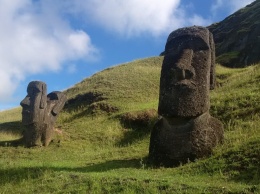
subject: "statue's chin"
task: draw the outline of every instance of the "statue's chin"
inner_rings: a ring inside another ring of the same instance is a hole
[[[29,111],[23,111],[22,114],[22,123],[25,125],[29,125],[33,123],[33,120],[31,115]]]
[[[33,124],[33,121],[31,120],[26,119],[22,119],[23,126],[24,125],[29,125]]]

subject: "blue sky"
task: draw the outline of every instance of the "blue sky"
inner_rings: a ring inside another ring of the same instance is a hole
[[[17,107],[26,94],[26,89],[29,82],[35,80],[44,81],[48,87],[48,92],[67,89],[82,80],[105,68],[139,59],[158,55],[163,51],[168,34],[177,28],[194,25],[206,26],[222,20],[232,13],[255,0],[138,0],[0,0],[0,7],[0,110]]]

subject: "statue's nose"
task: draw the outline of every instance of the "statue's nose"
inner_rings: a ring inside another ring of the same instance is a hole
[[[177,80],[190,79],[194,76],[195,72],[193,67],[191,66],[193,54],[193,51],[191,49],[187,49],[185,50],[184,50],[180,57],[180,58],[176,64],[173,71],[174,71],[174,75]]]
[[[177,80],[192,79],[192,78],[194,75],[194,74],[191,68],[189,69],[185,69],[175,68],[174,71],[174,75],[176,79]]]
[[[30,99],[27,95],[20,103],[20,105],[23,107],[31,105],[30,104]]]

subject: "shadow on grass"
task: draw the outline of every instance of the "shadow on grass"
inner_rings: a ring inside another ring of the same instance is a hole
[[[1,123],[0,126],[0,134],[9,134],[15,136],[22,136],[22,132],[24,131],[24,127],[21,122],[22,121],[14,121],[16,122],[11,122]],[[0,146],[3,147],[16,147],[22,145],[22,139],[14,139],[16,140],[12,140],[0,141]]]
[[[0,141],[0,147],[14,147],[23,146],[23,143],[22,138],[19,139],[7,141]]]
[[[150,135],[150,131],[142,131],[142,129],[138,130],[140,129],[130,129],[130,130],[125,132],[123,138],[119,140],[116,144],[116,145],[121,147],[122,146],[127,146],[137,141],[142,140],[149,135]]]
[[[13,184],[17,184],[23,181],[32,179],[36,179],[42,176],[45,170],[48,170],[44,168],[33,167],[29,167],[27,168],[14,168],[4,169],[0,169],[1,178],[0,179],[0,185],[3,185],[9,183]]]
[[[126,129],[124,136],[117,144],[119,146],[126,146],[136,141],[141,140],[148,136],[151,132],[154,125],[158,119],[158,117],[157,110],[153,109],[146,109],[148,110],[135,111],[131,112],[127,112],[117,116],[116,118],[120,120],[120,123],[123,128]]]
[[[23,130],[24,130],[24,126],[22,125],[21,121],[14,121],[16,122],[11,122],[1,123],[0,126],[0,133],[8,133],[16,135],[21,135]]]
[[[0,185],[3,185],[7,183],[19,183],[26,180],[36,179],[39,178],[44,175],[44,172],[48,171],[59,172],[63,171],[68,172],[79,172],[83,173],[92,172],[104,172],[117,169],[124,168],[133,168],[140,169],[141,165],[140,161],[142,160],[140,159],[131,159],[127,160],[113,160],[102,163],[96,164],[91,164],[85,167],[73,168],[67,168],[61,167],[63,168],[55,167],[27,167],[19,168],[0,169],[0,174],[1,176],[0,181]]]
[[[258,185],[260,184],[260,138],[256,137],[252,139],[242,143],[240,146],[232,147],[221,154],[210,158],[204,162],[198,165],[204,164],[200,168],[202,172],[212,174],[221,172],[223,174],[230,177],[228,179],[238,182],[242,182],[247,184],[249,183],[253,184]]]
[[[53,170],[71,171],[82,172],[104,172],[108,171],[113,170],[124,168],[129,168],[140,169],[142,166],[142,159],[129,159],[125,160],[115,160],[107,161],[102,163],[94,164],[90,164],[84,167],[74,168],[54,168]]]
[[[150,166],[146,164],[148,158],[143,159],[139,158],[134,159],[116,160],[107,161],[102,163],[94,164],[89,164],[84,167],[50,167],[26,167],[18,168],[0,169],[1,178],[0,179],[0,186],[8,183],[15,184],[25,181],[34,179],[38,179],[45,175],[43,174],[47,171],[49,175],[56,172],[67,172],[69,176],[72,172],[77,173],[77,172],[82,173],[92,173],[90,172],[99,173],[106,172],[115,170],[120,169],[125,169],[126,171],[130,169],[143,169],[144,167],[149,169]],[[239,173],[236,177],[229,177],[229,180],[255,185],[255,184],[259,184],[259,180],[253,179],[251,181],[244,177],[245,174],[242,171],[240,175]],[[120,172],[116,172],[114,173],[120,175]]]

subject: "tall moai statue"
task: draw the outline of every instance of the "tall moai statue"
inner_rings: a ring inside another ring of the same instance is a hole
[[[55,122],[59,113],[62,109],[66,101],[66,96],[61,92],[53,92],[47,95],[47,85],[43,82],[37,81],[33,81],[28,84],[27,91],[27,96],[22,100],[20,104],[22,107],[22,123],[26,126],[26,130],[25,130],[23,135],[23,139],[25,146],[29,147],[36,146],[48,146],[53,137],[54,127]]]
[[[209,114],[210,104],[210,100],[209,93],[210,89],[214,89],[215,83],[215,49],[213,37],[207,28],[196,26],[191,27],[182,28],[172,32],[169,36],[165,48],[164,59],[161,70],[159,100],[158,113],[161,117],[152,130],[150,139],[149,156],[150,161],[154,164],[169,167],[174,166],[203,157],[210,155],[215,146],[223,141],[223,126],[221,122]]]

